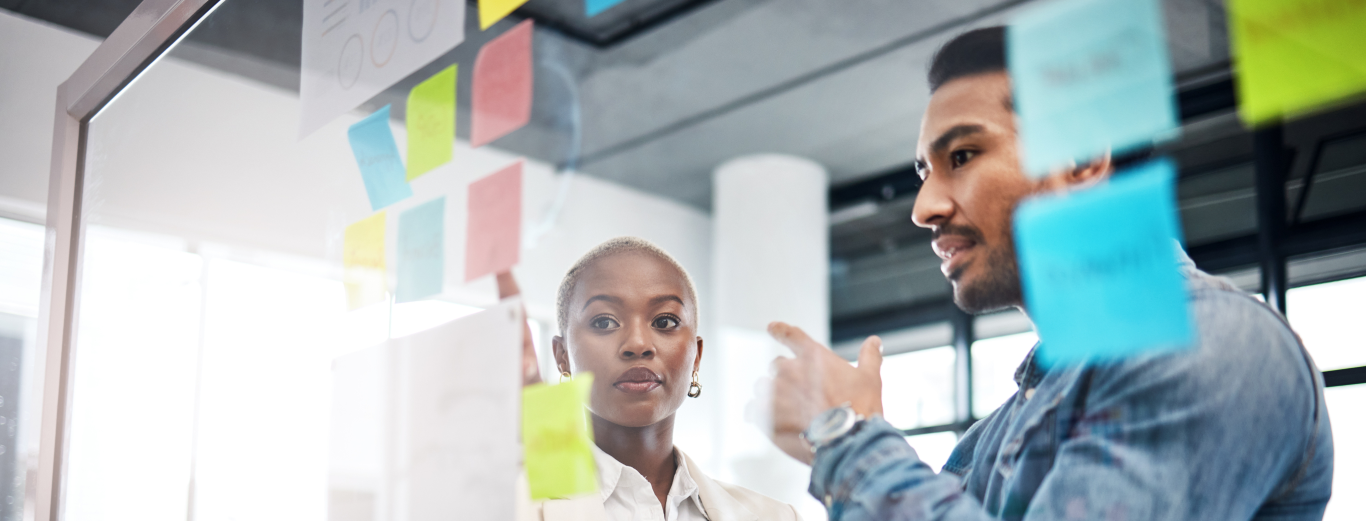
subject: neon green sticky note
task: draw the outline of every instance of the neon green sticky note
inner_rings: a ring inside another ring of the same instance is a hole
[[[385,238],[386,216],[385,211],[380,211],[346,227],[344,234],[343,269],[343,279],[348,299],[348,309],[355,309],[386,300],[387,290],[385,252]]]
[[[1254,125],[1301,113],[1366,91],[1366,6],[1366,2],[1359,0],[1231,0],[1227,7],[1238,88],[1240,116],[1245,123]]]
[[[487,29],[495,23],[510,14],[519,7],[529,0],[479,0],[478,5],[478,10],[481,30]]]
[[[414,87],[410,92],[407,103],[406,122],[408,145],[406,179],[410,181],[451,160],[455,133],[455,97],[457,65],[453,64]]]
[[[597,471],[591,447],[593,442],[585,406],[590,396],[593,378],[591,374],[581,373],[568,382],[556,385],[538,384],[523,388],[522,429],[525,451],[525,465],[533,501],[572,497],[597,491]]]

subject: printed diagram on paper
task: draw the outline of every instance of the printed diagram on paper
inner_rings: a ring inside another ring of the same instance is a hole
[[[462,0],[304,0],[300,94],[301,102],[300,136],[305,137],[343,113],[353,109],[395,83],[439,57],[463,41],[465,6]]]

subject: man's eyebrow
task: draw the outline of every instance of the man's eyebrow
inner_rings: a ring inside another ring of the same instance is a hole
[[[974,134],[985,132],[984,126],[973,124],[966,124],[952,127],[935,139],[930,148],[932,154],[938,154],[943,152],[956,139]]]
[[[589,298],[585,303],[582,309],[586,309],[592,302],[597,301],[603,301],[611,303],[620,305],[623,301],[619,298],[614,296],[606,295],[596,295]]]

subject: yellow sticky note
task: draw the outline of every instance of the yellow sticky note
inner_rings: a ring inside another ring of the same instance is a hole
[[[585,406],[590,396],[593,378],[591,374],[577,374],[571,381],[555,385],[539,384],[523,388],[522,429],[525,451],[525,465],[533,501],[572,497],[597,491],[597,471],[591,447],[593,443]]]
[[[478,8],[480,21],[481,30],[485,30],[498,21],[505,17],[519,7],[527,2],[527,0],[479,0]]]
[[[456,88],[457,66],[453,64],[414,87],[408,97],[406,109],[406,121],[408,148],[406,171],[406,180],[410,181],[451,160],[455,133]]]
[[[1248,124],[1259,124],[1304,112],[1366,91],[1366,17],[1366,0],[1233,0],[1228,3],[1228,14],[1238,88],[1240,117]]]
[[[346,289],[348,301],[348,309],[355,309],[386,300],[387,291],[385,259],[385,239],[386,215],[383,210],[347,226],[344,233],[343,269],[343,281]]]

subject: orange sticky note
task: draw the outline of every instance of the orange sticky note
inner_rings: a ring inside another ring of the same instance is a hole
[[[482,276],[506,271],[519,261],[523,162],[519,161],[471,184],[468,193],[468,208],[465,281],[467,282]]]
[[[472,147],[478,147],[491,142],[525,125],[530,119],[533,90],[532,37],[534,26],[531,20],[527,20],[487,43],[478,53],[474,66],[472,94],[472,121],[470,143]]]
[[[498,21],[505,17],[519,7],[529,0],[479,0],[478,7],[481,30],[485,30]]]
[[[385,253],[386,214],[383,210],[346,227],[344,234],[343,268],[343,279],[348,299],[348,309],[355,309],[379,302],[383,302],[386,298],[387,287]]]

